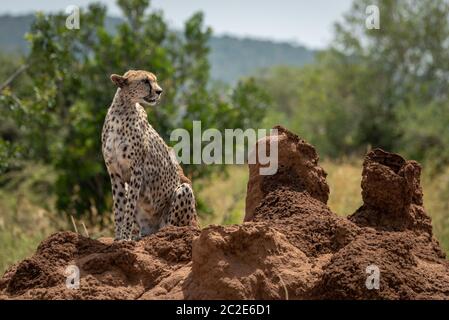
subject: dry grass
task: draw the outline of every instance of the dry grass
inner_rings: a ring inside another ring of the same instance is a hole
[[[440,242],[449,259],[449,168],[447,168],[442,172],[436,176],[432,176],[424,169],[422,177],[422,182],[424,197],[424,206],[427,213],[431,216],[432,220],[434,235]]]
[[[360,162],[346,160],[337,162],[329,161],[324,161],[320,164],[328,174],[327,180],[330,190],[330,194],[328,204],[332,211],[342,216],[346,216],[356,211],[362,204],[360,184],[361,184],[361,179],[362,163]]]

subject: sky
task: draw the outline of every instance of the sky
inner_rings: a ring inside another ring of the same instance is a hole
[[[216,35],[228,34],[242,37],[246,36],[258,38],[292,42],[305,45],[313,49],[323,48],[329,43],[333,35],[333,23],[341,18],[343,13],[347,11],[350,7],[352,0],[280,0],[274,1],[258,0],[151,0],[151,7],[163,10],[166,18],[172,27],[177,28],[181,27],[184,21],[195,12],[199,10],[204,11],[206,25],[211,26]],[[83,7],[94,1],[86,0],[22,0],[18,1],[0,0],[0,14],[19,14],[28,13],[36,10],[49,11],[64,11],[67,6],[72,5]],[[107,5],[109,14],[115,16],[121,16],[119,8],[115,4],[115,0],[102,0],[101,2]]]

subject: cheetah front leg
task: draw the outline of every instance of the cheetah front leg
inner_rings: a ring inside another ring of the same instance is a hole
[[[171,203],[164,225],[185,226],[198,226],[195,204],[195,200],[192,188],[189,184],[183,182],[179,187],[175,189],[172,199]]]
[[[115,224],[115,239],[120,241],[123,228],[124,217],[126,209],[126,193],[125,184],[122,180],[121,176],[117,173],[111,173],[110,171],[110,176],[112,188],[113,202],[113,208]]]
[[[137,203],[138,197],[140,193],[143,177],[142,176],[142,171],[134,166],[133,167],[131,174],[130,182],[129,182],[126,195],[127,195],[127,200],[125,214],[124,227],[122,233],[122,239],[129,240],[135,240],[139,238],[139,229],[137,219]]]

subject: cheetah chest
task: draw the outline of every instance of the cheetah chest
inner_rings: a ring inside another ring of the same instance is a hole
[[[103,152],[107,167],[110,172],[119,174],[125,182],[129,182],[131,173],[131,168],[133,161],[135,164],[138,157],[142,157],[143,147],[141,144],[142,138],[144,135],[142,128],[135,124],[131,126],[131,122],[126,122],[119,118],[114,120],[109,120],[106,125],[103,143]]]
[[[129,181],[131,165],[131,159],[129,153],[130,145],[128,140],[119,134],[115,132],[111,132],[108,136],[105,142],[104,153],[106,163],[110,172],[118,174],[123,177],[125,181]]]

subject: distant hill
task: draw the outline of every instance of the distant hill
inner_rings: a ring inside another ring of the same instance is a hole
[[[29,30],[29,26],[30,26],[33,20],[33,16],[29,15],[21,16],[16,16],[4,15],[0,17],[0,50],[8,52],[13,52],[19,50],[23,52],[27,47],[27,43],[23,38],[25,33]]]
[[[315,52],[302,46],[297,46],[287,43],[283,43],[264,40],[259,40],[248,38],[238,38],[230,36],[222,36],[218,37],[212,37],[210,41],[211,53],[210,52],[211,71],[212,77],[227,82],[232,82],[239,78],[254,73],[257,69],[278,65],[285,65],[300,66],[313,61]]]
[[[276,65],[285,65],[300,66],[312,62],[315,52],[303,46],[299,46],[288,43],[283,43],[266,40],[259,40],[248,38],[239,38],[231,36],[213,36],[210,41],[211,54],[210,52],[211,74],[212,78],[218,80],[230,83],[234,82],[243,76],[250,75],[259,69]],[[28,48],[27,43],[23,37],[28,30],[34,18],[33,15],[13,16],[3,14],[0,18],[0,51],[13,52],[21,51],[26,52]],[[108,17],[106,20],[107,29],[112,30],[121,20],[120,18]]]

